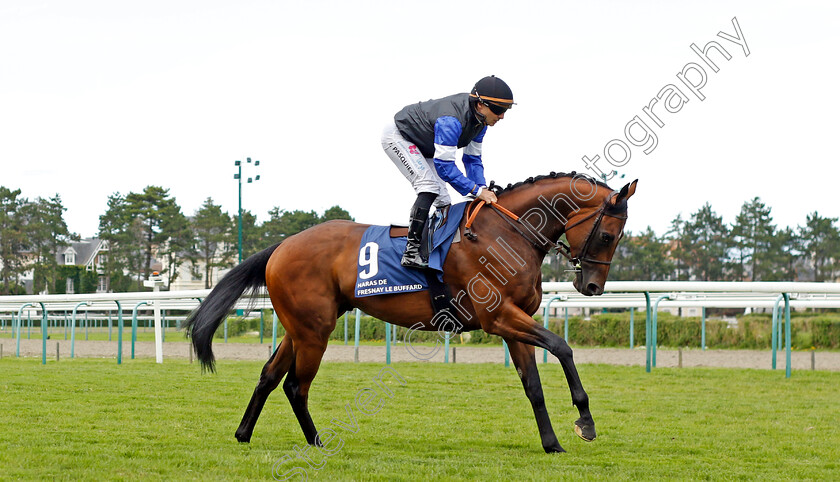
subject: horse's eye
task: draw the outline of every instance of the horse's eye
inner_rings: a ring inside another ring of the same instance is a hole
[[[614,238],[615,237],[607,233],[602,233],[601,235],[601,239],[604,243],[609,244]]]

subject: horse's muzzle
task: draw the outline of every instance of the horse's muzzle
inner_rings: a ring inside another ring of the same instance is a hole
[[[573,285],[577,291],[586,296],[598,296],[604,293],[603,286],[593,282],[584,283],[582,274],[578,274],[573,281]]]

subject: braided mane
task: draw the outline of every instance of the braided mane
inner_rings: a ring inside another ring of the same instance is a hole
[[[553,179],[567,177],[574,177],[576,176],[590,181],[601,187],[612,190],[607,184],[596,179],[586,174],[573,172],[567,173],[558,173],[553,171],[547,175],[541,175],[534,177],[530,177],[523,181],[518,182],[514,184],[508,184],[507,187],[503,188],[499,185],[495,184],[495,181],[491,181],[488,187],[490,189],[497,195],[515,190],[520,187],[534,184],[534,183],[543,179]]]

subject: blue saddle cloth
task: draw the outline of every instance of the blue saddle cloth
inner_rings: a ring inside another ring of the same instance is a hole
[[[428,285],[424,272],[420,270],[405,268],[400,263],[407,241],[406,237],[390,238],[390,226],[371,226],[365,231],[360,242],[355,293],[356,297],[364,297],[385,294],[392,294],[428,290]],[[430,269],[435,270],[438,277],[442,282],[443,266],[454,236],[457,231],[468,202],[451,205],[445,224],[437,228],[433,237],[433,248],[429,256]],[[441,222],[437,212],[430,222]]]

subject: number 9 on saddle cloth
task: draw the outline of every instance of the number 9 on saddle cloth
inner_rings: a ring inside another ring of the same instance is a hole
[[[400,260],[405,249],[407,228],[392,226],[370,226],[364,233],[360,242],[355,291],[356,297],[361,297],[402,293],[429,290],[436,314],[448,306],[449,295],[447,286],[443,282],[443,266],[452,243],[458,242],[459,226],[468,202],[453,205],[448,209],[434,211],[422,238],[422,248],[428,250],[429,270],[412,269],[401,266]]]

